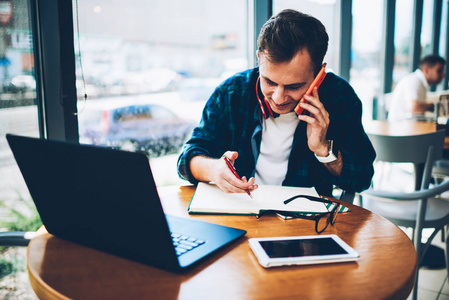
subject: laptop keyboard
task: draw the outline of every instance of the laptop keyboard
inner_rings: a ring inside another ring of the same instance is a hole
[[[176,254],[179,256],[188,252],[200,246],[205,244],[205,241],[192,237],[176,233],[171,233],[173,244],[175,246]]]

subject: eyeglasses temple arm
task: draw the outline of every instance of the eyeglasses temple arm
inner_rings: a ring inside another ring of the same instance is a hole
[[[305,198],[309,200],[318,202],[327,203],[332,203],[332,201],[325,199],[319,198],[314,196],[304,195],[296,195],[284,201],[284,204],[287,204],[294,200],[298,198]]]

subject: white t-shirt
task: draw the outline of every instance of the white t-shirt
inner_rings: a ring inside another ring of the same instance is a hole
[[[408,75],[401,79],[394,90],[392,94],[391,102],[388,116],[388,120],[396,121],[397,120],[402,120],[413,117],[411,112],[413,100],[417,100],[424,103],[426,102],[427,91],[429,87],[428,83],[423,73],[419,68],[416,71]]]
[[[262,127],[262,137],[259,156],[257,160],[255,178],[257,184],[276,185],[281,185],[286,175],[288,165],[288,161],[291,151],[294,133],[299,122],[296,112],[290,112],[292,113],[282,114],[275,118],[269,118],[264,121]]]

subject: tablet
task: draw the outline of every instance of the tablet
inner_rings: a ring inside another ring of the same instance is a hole
[[[336,235],[333,234],[329,235],[300,236],[286,237],[249,238],[249,244],[253,252],[262,266],[266,268],[280,266],[292,265],[315,264],[332,263],[354,261],[358,259],[359,254]]]

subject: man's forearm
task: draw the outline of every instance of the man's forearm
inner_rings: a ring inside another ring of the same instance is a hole
[[[213,181],[212,177],[213,163],[215,159],[210,158],[205,156],[194,156],[190,161],[190,169],[191,173],[196,180],[201,181],[208,182]]]
[[[343,164],[342,156],[340,151],[338,151],[338,153],[337,160],[334,161],[329,163],[325,163],[324,166],[328,169],[331,174],[337,177],[341,175]]]
[[[434,109],[434,104],[432,103],[423,103],[418,101],[414,101],[412,109],[412,113],[416,113],[421,114],[426,112],[427,111],[433,111]]]

